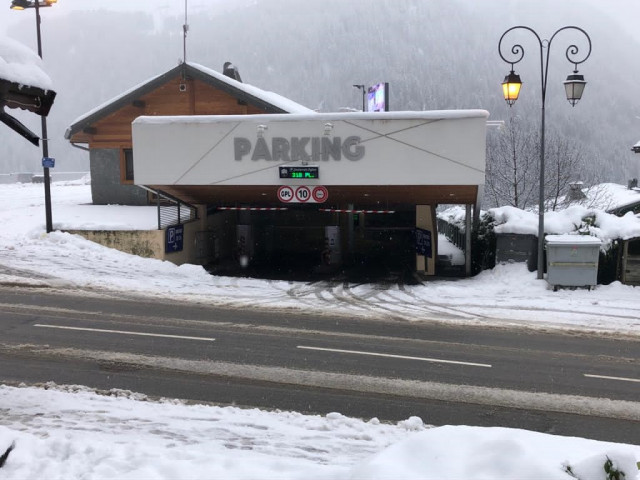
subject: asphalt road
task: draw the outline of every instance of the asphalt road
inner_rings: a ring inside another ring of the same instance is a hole
[[[80,384],[99,389],[122,388],[158,396],[226,404],[295,410],[310,413],[337,411],[352,416],[398,421],[415,414],[431,425],[456,424],[517,427],[552,433],[631,443],[640,442],[640,337],[622,338],[573,332],[539,332],[534,330],[449,326],[445,324],[370,320],[241,309],[233,310],[102,295],[72,295],[46,290],[0,288],[0,320],[4,332],[0,343],[1,381],[5,383],[39,383]]]

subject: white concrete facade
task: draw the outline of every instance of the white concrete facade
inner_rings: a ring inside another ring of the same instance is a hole
[[[352,185],[472,185],[483,186],[485,181],[485,152],[487,111],[483,110],[310,114],[280,114],[237,116],[139,117],[132,123],[135,183],[141,185],[286,185],[309,184],[309,180],[280,178],[279,169],[282,165],[319,167],[319,178],[313,183],[329,186]]]

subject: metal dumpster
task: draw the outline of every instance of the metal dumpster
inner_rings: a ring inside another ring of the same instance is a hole
[[[586,287],[590,289],[597,284],[598,261],[601,242],[598,238],[587,235],[547,235],[546,239],[547,261],[547,281],[556,292],[560,286],[577,287]]]

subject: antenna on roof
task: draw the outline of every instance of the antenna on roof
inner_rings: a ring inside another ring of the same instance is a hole
[[[187,0],[185,0],[185,20],[183,26],[183,51],[182,74],[182,80],[179,86],[179,91],[184,93],[187,89],[186,80],[186,63],[187,55],[186,57],[187,41],[187,34],[189,27],[187,21]]]
[[[187,33],[189,29],[187,18],[187,1],[189,0],[185,0],[185,20],[183,26],[183,63],[186,63],[186,51],[187,45],[186,47],[187,39]]]

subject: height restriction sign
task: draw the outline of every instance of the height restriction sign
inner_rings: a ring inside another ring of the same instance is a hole
[[[300,186],[280,186],[277,192],[278,200],[284,203],[324,203],[328,198],[328,191],[326,187],[322,186],[306,186],[302,185]]]

